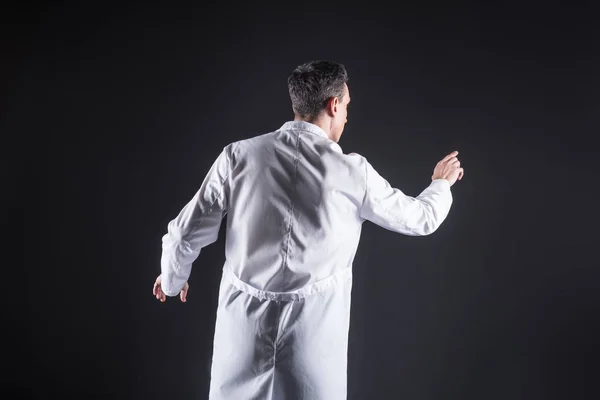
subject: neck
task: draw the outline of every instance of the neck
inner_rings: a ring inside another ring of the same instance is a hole
[[[331,132],[331,120],[326,117],[322,116],[322,115],[316,118],[311,119],[307,118],[303,118],[297,115],[296,115],[293,121],[301,121],[310,123],[319,127],[325,132],[330,140],[338,142],[336,141]]]

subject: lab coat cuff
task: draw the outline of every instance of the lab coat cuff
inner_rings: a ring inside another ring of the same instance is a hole
[[[443,178],[441,178],[433,180],[430,186],[440,190],[450,190],[451,186],[448,180]]]
[[[171,277],[167,274],[163,273],[161,279],[161,288],[164,294],[170,297],[173,297],[178,295],[181,290],[182,289],[176,290],[172,290],[177,288],[173,281],[172,276]]]

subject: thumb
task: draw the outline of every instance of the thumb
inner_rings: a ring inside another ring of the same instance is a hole
[[[180,293],[180,299],[182,302],[186,302],[187,298],[188,287],[187,284],[186,285],[182,290]]]

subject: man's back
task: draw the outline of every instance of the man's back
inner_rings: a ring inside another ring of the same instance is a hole
[[[226,264],[242,281],[258,289],[275,292],[291,292],[333,275],[343,269],[351,266],[359,241],[362,222],[360,211],[365,195],[365,164],[363,156],[345,155],[339,145],[327,138],[326,134],[316,126],[302,122],[287,122],[278,131],[233,143],[229,149],[231,168],[225,187],[227,202]]]

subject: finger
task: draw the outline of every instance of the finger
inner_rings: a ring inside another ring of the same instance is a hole
[[[451,161],[449,161],[449,164],[454,167],[460,167],[460,161],[457,159],[451,159]]]
[[[156,296],[158,295],[158,291],[159,285],[156,283],[154,283],[153,290],[153,295]]]
[[[458,159],[455,157],[450,157],[450,158],[444,161],[445,160],[441,160],[438,164],[439,165],[452,165]]]
[[[464,175],[464,170],[463,168],[459,168],[458,171],[459,171],[458,180],[461,180]]]
[[[186,300],[187,290],[182,290],[180,293],[180,298],[182,302],[186,302]]]
[[[166,300],[166,295],[162,291],[161,289],[160,296],[160,300],[161,302],[165,302]]]
[[[441,162],[445,162],[449,160],[453,157],[456,157],[458,155],[458,151],[453,151],[444,157],[441,161]]]
[[[186,282],[183,289],[182,293],[183,297],[182,296],[182,301],[185,302],[187,301],[187,295],[189,291],[189,287],[190,287],[188,282]]]

